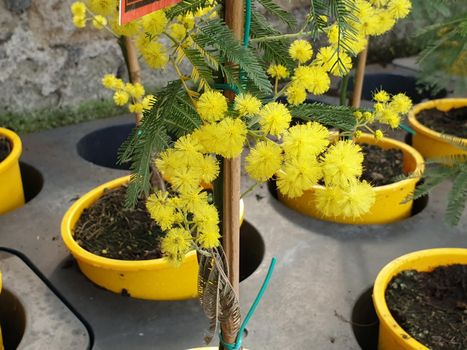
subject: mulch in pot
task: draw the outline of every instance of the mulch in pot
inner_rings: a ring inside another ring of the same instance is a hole
[[[402,328],[418,341],[433,350],[467,350],[467,265],[458,265],[441,266],[430,272],[418,272],[414,270],[403,271],[394,277],[388,285],[385,296],[391,314]]]
[[[374,186],[381,186],[394,183],[396,177],[403,175],[403,152],[400,150],[395,148],[391,149],[383,149],[377,146],[364,143],[359,143],[364,154],[363,171],[361,178],[362,180],[366,180]]]
[[[7,158],[7,157],[11,152],[11,145],[9,141],[4,137],[0,136],[0,162]]]
[[[467,107],[452,109],[446,112],[441,111],[437,109],[431,109],[423,110],[417,114],[416,119],[422,124],[435,131],[445,134],[456,136],[462,138],[467,138]]]
[[[135,209],[125,208],[126,185],[117,189],[106,191],[103,196],[90,207],[84,210],[75,227],[73,236],[76,242],[84,249],[96,255],[122,260],[144,260],[161,258],[160,239],[162,232],[159,226],[150,217],[146,209],[144,199],[139,199]]]

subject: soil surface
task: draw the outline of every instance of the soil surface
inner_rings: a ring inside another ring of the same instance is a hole
[[[144,260],[161,258],[160,243],[161,229],[150,217],[146,209],[144,200],[140,199],[134,209],[129,209],[124,206],[126,191],[126,187],[122,187],[107,192],[89,208],[84,210],[75,227],[74,234],[74,239],[80,246],[94,254],[110,258],[122,260]]]
[[[10,154],[11,150],[11,146],[9,141],[4,137],[0,136],[0,162],[4,160]]]
[[[433,350],[463,350],[467,349],[467,265],[440,266],[432,272],[419,272],[412,270],[403,271],[392,279],[386,291],[386,300],[390,311],[392,315],[402,328],[421,343]]]
[[[416,117],[419,122],[433,130],[441,133],[455,136],[463,138],[467,138],[467,106],[462,108],[453,109],[447,112],[440,111],[436,109],[430,109],[421,111]]]
[[[403,174],[403,152],[398,149],[389,149],[385,150],[377,146],[363,143],[359,144],[362,148],[364,154],[363,171],[361,179],[369,182],[374,186],[381,186],[393,183],[395,178]]]

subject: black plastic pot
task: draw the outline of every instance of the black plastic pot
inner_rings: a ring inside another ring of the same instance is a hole
[[[444,89],[435,94],[432,88],[425,85],[417,84],[416,78],[413,76],[407,76],[391,73],[367,73],[364,78],[362,94],[362,99],[367,100],[371,100],[374,92],[382,89],[391,94],[404,93],[411,98],[413,103],[417,103],[425,99],[441,98],[447,96],[447,91]],[[354,77],[350,77],[348,85],[348,90],[350,94],[353,89],[353,81]]]

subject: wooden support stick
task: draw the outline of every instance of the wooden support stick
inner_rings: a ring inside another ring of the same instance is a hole
[[[223,244],[229,269],[229,280],[233,287],[236,294],[239,295],[239,268],[240,246],[240,217],[239,212],[240,190],[240,157],[233,159],[225,159],[224,163],[223,220]],[[237,39],[241,40],[243,35],[244,17],[244,0],[225,0],[224,4],[225,8],[225,21]],[[235,336],[238,330],[234,329],[231,320],[221,323],[221,329],[225,343],[235,343]],[[226,95],[231,101],[236,95],[231,91],[227,91]],[[225,349],[221,344],[220,349]]]
[[[125,35],[124,40],[126,55],[127,63],[129,72],[129,76],[131,83],[141,83],[141,71],[140,66],[138,61],[137,52],[132,40],[131,37],[126,37]],[[136,124],[139,124],[142,118],[142,113],[135,113]]]
[[[358,56],[358,63],[357,70],[355,76],[353,89],[352,102],[352,106],[356,108],[360,107],[362,93],[363,83],[365,73],[366,61],[367,59],[369,40],[366,47]]]

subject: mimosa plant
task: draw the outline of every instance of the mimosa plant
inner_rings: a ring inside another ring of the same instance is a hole
[[[353,108],[304,103],[308,94],[321,95],[329,90],[331,74],[339,77],[348,73],[352,66],[352,57],[365,48],[367,36],[389,30],[398,18],[405,16],[410,10],[409,0],[313,0],[306,21],[297,29],[295,18],[269,0],[247,1],[243,43],[238,41],[219,15],[223,5],[212,0],[186,0],[168,9],[155,12],[125,26],[118,26],[116,0],[90,0],[73,4],[74,23],[81,28],[90,20],[97,29],[103,26],[116,35],[133,36],[140,55],[150,68],[161,69],[171,66],[179,77],[153,95],[146,95],[143,86],[126,83],[110,74],[103,77],[103,84],[114,91],[114,101],[121,106],[129,103],[130,112],[144,112],[143,120],[124,145],[120,160],[132,162],[132,179],[128,189],[127,203],[132,206],[141,194],[147,195],[147,207],[151,216],[166,233],[161,242],[161,248],[165,257],[179,265],[188,251],[197,249],[199,261],[199,298],[211,322],[210,341],[218,321],[230,320],[230,334],[223,328],[223,338],[234,338],[239,330],[240,316],[238,297],[228,277],[229,267],[221,243],[219,211],[223,206],[213,204],[203,185],[218,181],[223,160],[237,159],[246,147],[245,169],[257,185],[275,176],[279,191],[291,197],[296,197],[322,180],[328,189],[318,198],[319,209],[328,214],[355,217],[368,211],[376,198],[370,183],[361,180],[363,155],[360,148],[349,136],[358,136],[360,128],[372,130],[377,138],[383,137],[381,131],[373,131],[368,124],[374,120],[396,127],[401,117],[410,107],[410,100],[403,95],[391,97],[383,92],[377,93],[375,111],[358,111]],[[288,25],[295,32],[284,34],[273,28],[265,17],[254,9],[258,4]],[[153,161],[166,181],[166,187],[150,188],[150,165]],[[328,45],[314,49],[311,43],[324,33],[328,38]],[[335,143],[328,127],[337,127],[341,132]],[[291,126],[292,118],[302,119],[303,124]],[[214,199],[223,194],[214,186]],[[219,91],[229,91],[233,98],[227,98]],[[176,135],[177,140],[171,141],[169,133]],[[284,96],[288,103],[278,102]]]

